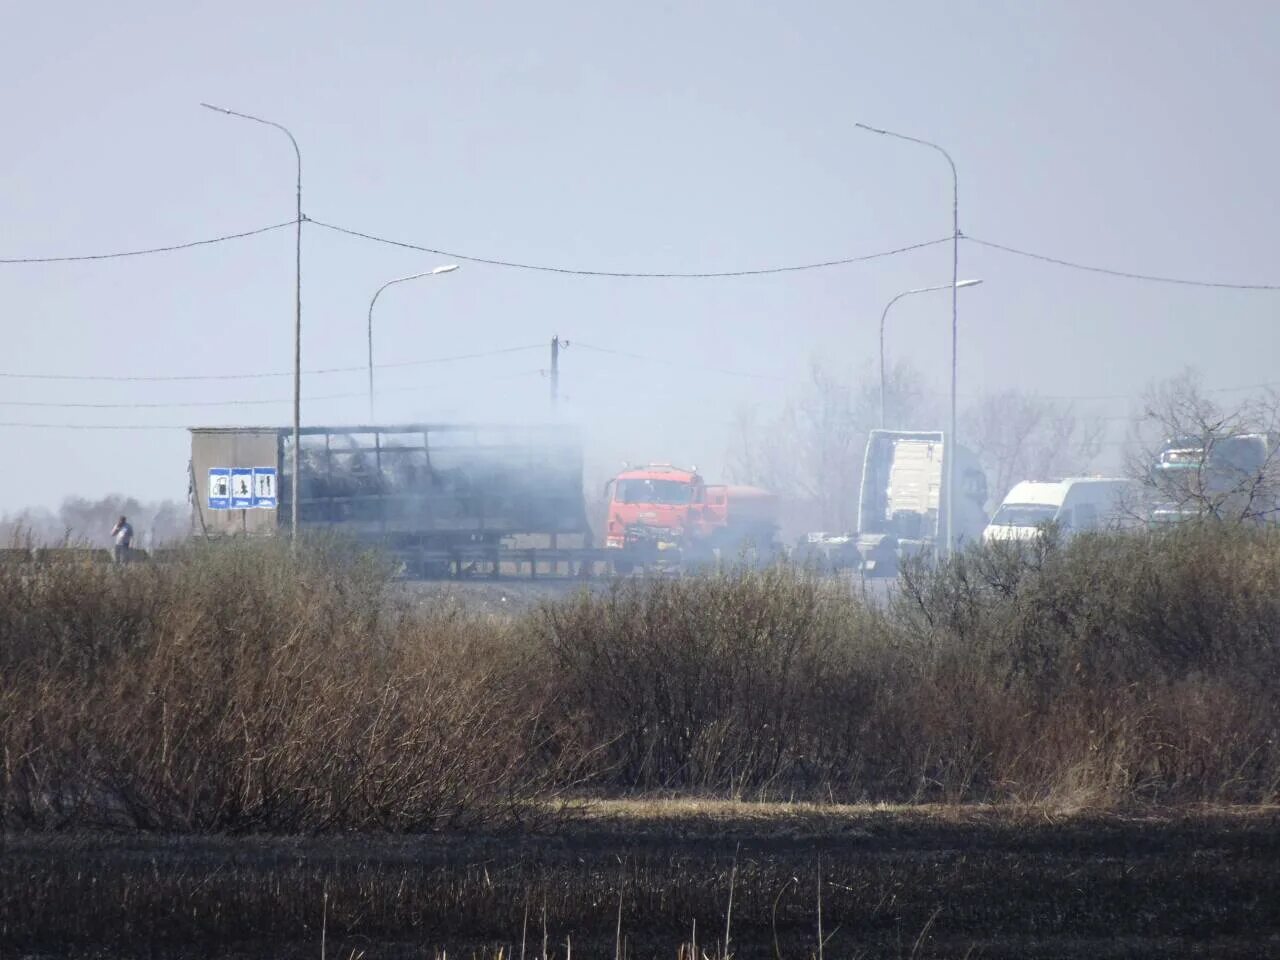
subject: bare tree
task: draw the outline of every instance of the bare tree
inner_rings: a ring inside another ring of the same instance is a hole
[[[1235,522],[1259,522],[1280,520],[1280,396],[1273,390],[1226,406],[1208,397],[1194,371],[1151,386],[1144,399],[1144,409],[1131,430],[1127,468],[1129,475],[1141,483],[1145,493],[1143,508],[1149,518],[1156,520],[1204,518]]]
[[[961,429],[962,440],[978,457],[986,473],[993,506],[1001,501],[1015,483],[1025,479],[1041,479],[1084,473],[1101,449],[1104,427],[1101,421],[1080,419],[1070,405],[1009,390],[983,397],[964,414]]]

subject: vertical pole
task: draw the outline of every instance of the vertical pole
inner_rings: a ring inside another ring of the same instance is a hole
[[[880,322],[879,337],[880,387],[879,391],[880,409],[880,428],[884,429],[886,425],[886,388],[885,383],[886,379],[885,356],[885,329],[887,314],[890,308],[899,297],[895,297],[884,308]]]
[[[367,332],[368,367],[368,391],[369,425],[375,424],[374,391],[373,352],[372,318],[374,302],[376,302],[377,294],[375,294],[368,311]]]
[[[301,361],[301,247],[303,216],[302,211],[302,176],[300,150],[298,153],[296,200],[295,300],[294,361],[293,428],[292,469],[291,482],[291,538],[295,548],[299,530],[299,484],[301,403],[300,398]]]
[[[556,414],[558,405],[559,383],[559,365],[560,339],[557,334],[551,339],[550,380],[550,397],[553,416]]]
[[[559,377],[559,358],[561,342],[557,333],[550,341],[551,352],[550,365],[550,395],[552,418],[556,418],[558,411]],[[550,545],[553,552],[558,548],[558,536],[556,532],[552,532],[550,539]],[[558,573],[558,560],[552,559],[552,574]],[[536,573],[536,558],[531,564],[531,569]]]
[[[948,559],[955,553],[954,513],[958,435],[957,426],[958,312],[958,244],[960,236],[958,221],[958,179],[954,163],[947,152],[938,148],[950,165],[953,181],[953,245],[952,312],[952,346],[950,400],[950,428],[945,449],[947,482],[946,497],[946,544]]]
[[[884,336],[883,325],[882,324],[880,340],[880,386],[879,395],[880,417],[880,426],[882,430],[886,427],[885,377]]]

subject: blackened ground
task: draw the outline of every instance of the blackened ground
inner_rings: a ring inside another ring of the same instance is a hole
[[[1259,957],[1280,955],[1280,811],[1273,809],[1059,816],[1040,809],[944,808],[872,809],[654,801],[602,803],[556,833],[404,838],[356,835],[319,838],[171,838],[133,835],[7,836],[0,857],[0,956],[318,957],[323,926],[328,957],[428,957],[441,948],[456,956],[487,956],[500,945],[511,955],[541,955],[544,916],[551,954],[588,956],[613,956],[619,906],[629,956],[673,960],[696,926],[699,949],[715,955],[732,889],[731,950],[738,958],[775,957],[810,957],[816,954],[819,874],[827,957]]]

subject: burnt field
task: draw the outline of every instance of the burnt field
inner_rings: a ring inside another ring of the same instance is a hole
[[[673,958],[706,952],[744,957],[1084,957],[1277,955],[1280,855],[1280,533],[1190,526],[1157,535],[1097,536],[973,550],[936,569],[908,565],[891,595],[871,600],[850,584],[785,567],[577,586],[435,585],[428,593],[393,580],[391,564],[340,542],[203,546],[156,565],[0,568],[0,952],[5,956],[318,956],[331,957],[516,955],[564,957],[616,955],[620,915],[627,956]]]
[[[1043,810],[795,808],[675,802],[610,804],[553,833],[487,833],[442,837],[350,835],[303,839],[100,835],[9,836],[0,863],[0,943],[6,956],[319,957],[342,957],[521,956],[542,956],[544,932],[551,955],[613,956],[620,936],[627,956],[674,958],[696,938],[699,952],[722,956],[727,914],[731,954],[746,958],[817,956],[819,902],[826,957],[1069,958],[1274,956],[1280,949],[1280,813],[1274,810],[1048,816]]]

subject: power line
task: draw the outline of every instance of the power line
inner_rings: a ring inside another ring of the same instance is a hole
[[[963,239],[978,245],[1036,260],[1074,269],[1134,280],[1206,288],[1257,291],[1280,291],[1280,285],[1268,284],[1248,284],[1208,281],[1143,274],[1075,262],[1032,252],[962,234]]]
[[[892,256],[949,242],[950,236],[865,255],[800,264],[761,268],[711,272],[656,272],[610,271],[532,264],[481,257],[389,239],[310,218],[308,222],[320,227],[362,239],[466,261],[496,266],[581,276],[650,279],[699,279],[740,277],[805,271],[849,265]],[[1065,260],[962,234],[961,239],[983,246],[1069,268],[1104,274],[1127,279],[1207,288],[1264,291],[1280,290],[1278,284],[1250,284],[1219,282],[1136,273]]]
[[[707,366],[600,346],[574,339],[573,345],[584,350],[651,363],[724,375],[799,385],[805,385],[807,381],[758,372],[736,370]],[[1143,393],[1082,395],[1071,395],[1030,393],[1032,399],[1059,401],[1093,401],[1138,400],[1143,398]],[[1280,388],[1280,381],[1204,389],[1204,393],[1227,393]],[[993,395],[981,393],[966,393],[960,395],[968,400],[983,399]],[[924,391],[925,395],[932,397],[943,397],[948,395],[934,391]],[[1106,417],[1107,420],[1125,420],[1129,417]]]
[[[728,271],[696,272],[660,272],[612,271],[533,264],[476,256],[399,241],[308,218],[309,223],[333,231],[366,240],[479,264],[576,276],[636,279],[710,279],[754,276],[806,271],[854,264],[900,254],[952,241],[950,236],[865,255],[810,263]]]
[[[0,421],[0,428],[58,429],[79,430],[184,430],[193,428],[191,424],[98,424],[52,423],[21,421]],[[192,404],[173,403],[167,404],[104,405],[100,404],[45,404],[39,406],[60,407],[128,409],[162,407],[259,405],[292,403],[292,397],[274,400],[226,401]],[[506,375],[484,378],[486,382],[502,381],[532,376],[541,376],[544,371],[540,369],[532,369]],[[360,392],[308,397],[304,397],[303,401],[315,401],[367,397],[367,392]],[[391,393],[429,392],[430,388],[412,386],[380,390],[378,394]],[[0,406],[12,405],[29,406],[22,403],[16,404],[0,401]]]
[[[573,346],[589,351],[657,364],[739,377],[764,380],[782,383],[791,382],[786,378],[770,374],[714,367],[678,361],[584,343],[578,340],[572,340]]]
[[[117,259],[178,251],[250,237],[295,225],[296,219],[243,232],[187,242],[173,245],[134,250],[95,254],[40,257],[0,258],[0,264],[28,264],[95,261]]]
[[[292,397],[287,398],[197,401],[134,402],[130,403],[74,402],[59,402],[8,400],[0,400],[0,406],[32,408],[83,409],[145,409],[253,406],[292,403]],[[354,392],[303,397],[304,401],[320,401],[336,399],[345,399],[368,395],[362,392]]]
[[[802,385],[808,381],[762,373],[705,366],[585,343],[579,340],[572,340],[573,345],[585,350],[657,364],[739,377]],[[1032,399],[1059,401],[1079,401],[1140,400],[1144,395],[1140,393],[1122,394],[1070,395],[1031,393]],[[1280,388],[1280,381],[1204,389],[1205,393],[1225,393]],[[992,395],[980,393],[965,393],[963,397],[970,400],[987,398]],[[934,391],[925,391],[926,396],[943,397],[948,395]],[[1106,417],[1107,420],[1125,420],[1129,417]]]
[[[46,408],[55,409],[141,409],[258,406],[291,403],[292,397],[267,399],[243,399],[192,401],[141,402],[121,403],[0,400],[0,407]],[[367,392],[360,391],[310,396],[301,398],[308,402],[367,397]],[[483,378],[487,382],[513,379],[543,373],[539,369],[521,371],[517,373]],[[378,393],[421,392],[428,389],[421,386],[409,386],[385,389]]]
[[[97,430],[124,431],[146,431],[161,430],[178,431],[190,429],[187,425],[127,424],[105,424],[99,425],[87,424],[18,422],[0,422],[0,428],[34,429]]]
[[[248,380],[293,377],[293,371],[236,374],[128,376],[106,375],[38,374],[7,372],[0,372],[0,379],[20,379],[54,381],[113,382],[186,382]],[[435,364],[490,357],[524,351],[545,349],[540,343],[457,355],[396,362],[374,365],[380,369],[399,368]],[[355,366],[310,369],[301,372],[309,375],[367,371],[367,365]]]
[[[1032,395],[1038,399],[1068,401],[1104,401],[1127,400],[1140,400],[1144,398],[1144,393],[1080,395],[1037,394]],[[1208,393],[1229,393],[1280,388],[1280,381],[1220,387],[1204,388],[1201,392]]]
[[[824,269],[861,263],[922,249],[951,241],[949,236],[864,255],[798,264],[723,271],[612,271],[534,264],[466,254],[392,239],[305,217],[304,222],[329,230],[369,241],[485,265],[577,276],[634,279],[716,279],[768,275]],[[1203,288],[1249,291],[1280,291],[1280,284],[1220,282],[1140,273],[1067,260],[964,234],[962,239],[984,247],[1059,266],[1126,279]],[[283,222],[241,232],[169,245],[95,254],[0,258],[0,265],[10,265],[101,261],[180,251],[255,236],[295,225],[296,218]]]

